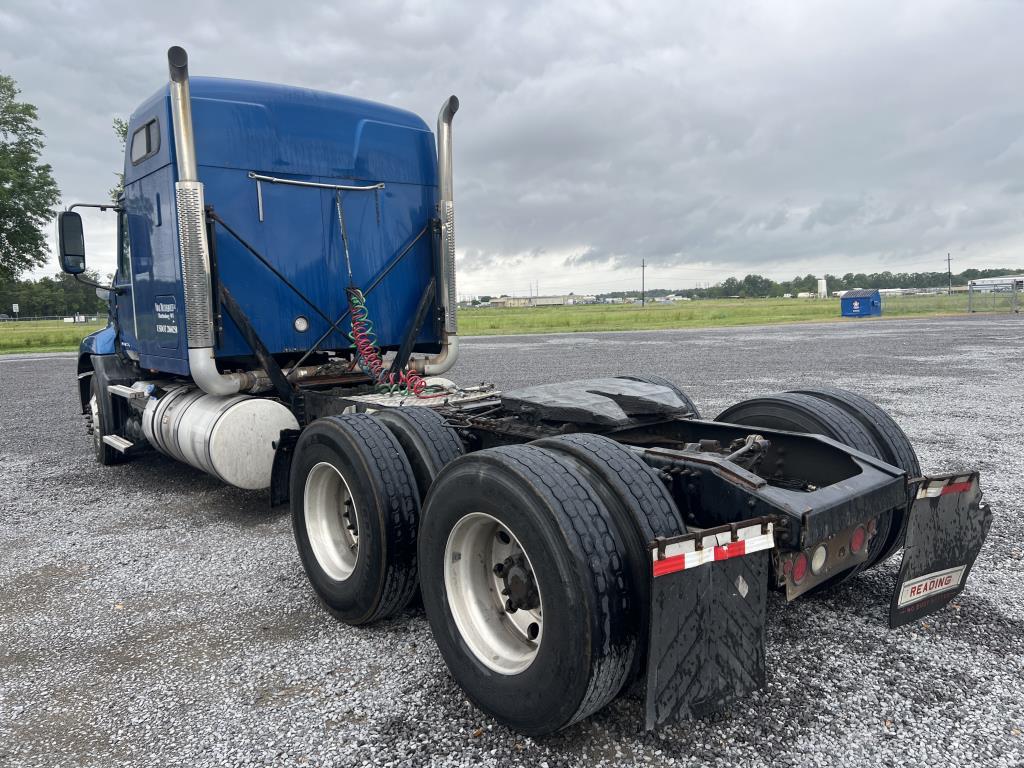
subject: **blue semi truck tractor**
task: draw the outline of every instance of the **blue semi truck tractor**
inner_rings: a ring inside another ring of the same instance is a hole
[[[176,46],[168,51],[170,80],[132,113],[127,138],[123,197],[97,206],[118,216],[117,269],[111,285],[98,287],[109,299],[110,323],[83,341],[78,362],[78,394],[99,463],[109,465],[156,450],[241,488],[268,488],[271,504],[289,504],[299,559],[324,607],[343,622],[358,626],[396,614],[419,592],[430,627],[454,680],[485,713],[526,734],[546,734],[577,722],[629,691],[640,698],[647,727],[719,710],[764,682],[767,591],[780,590],[788,600],[836,585],[904,550],[888,616],[895,627],[942,607],[962,589],[991,522],[974,472],[925,478],[906,435],[881,408],[859,395],[835,388],[804,389],[742,401],[709,420],[674,382],[643,374],[566,381],[502,392],[487,386],[461,387],[442,377],[458,360],[451,125],[460,103],[452,96],[441,107],[435,132],[410,112],[344,96],[253,82],[189,77],[186,53]],[[86,269],[82,222],[74,204],[58,218],[61,268],[76,276]]]

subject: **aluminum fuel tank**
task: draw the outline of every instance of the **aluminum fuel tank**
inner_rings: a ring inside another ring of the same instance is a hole
[[[143,414],[143,430],[151,445],[162,453],[215,476],[227,483],[245,489],[260,489],[269,487],[274,453],[273,442],[277,440],[282,429],[298,429],[297,420],[286,406],[273,400],[244,395],[222,396],[209,395],[196,388],[184,386],[170,390],[158,399],[151,398]]]

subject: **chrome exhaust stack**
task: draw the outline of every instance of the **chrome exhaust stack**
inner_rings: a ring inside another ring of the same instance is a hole
[[[189,365],[194,382],[207,394],[224,395],[237,393],[245,385],[247,374],[221,374],[217,369],[214,357],[214,327],[209,246],[206,235],[204,190],[198,175],[191,109],[187,52],[178,45],[168,49],[171,107],[178,175],[176,186],[176,201],[178,216],[178,229],[183,282]]]
[[[458,354],[457,317],[457,300],[455,274],[455,223],[454,214],[451,123],[459,107],[459,99],[452,94],[443,104],[438,115],[436,136],[437,142],[439,187],[437,213],[441,223],[441,301],[444,312],[444,323],[442,333],[442,349],[438,354],[410,360],[410,368],[424,375],[439,375],[448,371],[456,362]]]

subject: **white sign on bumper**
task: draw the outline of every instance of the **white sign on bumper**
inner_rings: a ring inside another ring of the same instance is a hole
[[[902,586],[898,600],[898,607],[912,604],[933,595],[955,589],[960,586],[966,566],[960,566],[936,572],[905,582]]]

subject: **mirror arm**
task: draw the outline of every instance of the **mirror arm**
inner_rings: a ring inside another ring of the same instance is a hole
[[[71,211],[77,208],[95,208],[103,212],[107,210],[112,210],[116,212],[121,212],[125,209],[122,205],[109,203],[75,203],[66,208],[67,211]]]
[[[124,288],[112,284],[109,286],[99,284],[83,278],[78,274],[73,274],[72,276],[75,280],[88,286],[104,290],[112,293],[115,295],[121,295],[125,292]]]

